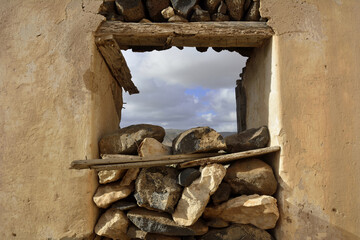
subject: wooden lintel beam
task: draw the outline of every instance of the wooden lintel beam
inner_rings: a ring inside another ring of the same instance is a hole
[[[130,78],[132,78],[130,71],[124,58],[121,52],[121,50],[117,42],[111,34],[109,35],[103,35],[100,37],[96,37],[95,41],[98,48],[110,70],[112,74],[122,88],[130,94],[135,94],[140,92]]]
[[[95,35],[98,38],[108,35],[113,35],[120,47],[143,46],[157,46],[166,47],[170,46],[207,47],[259,47],[274,34],[271,28],[263,22],[200,22],[178,23],[126,23],[118,21],[106,21],[101,24]]]

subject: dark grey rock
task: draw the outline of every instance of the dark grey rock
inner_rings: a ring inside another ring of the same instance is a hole
[[[240,21],[244,13],[244,6],[245,0],[225,0],[225,2],[228,8],[229,14],[231,19],[236,21]]]
[[[140,124],[136,125],[132,125],[119,130],[114,133],[104,136],[99,142],[100,154],[137,154],[137,149],[141,142],[146,138],[154,138],[159,141],[162,142],[165,135],[165,131],[162,127],[148,124]]]
[[[112,208],[118,209],[124,211],[132,209],[137,207],[137,206],[136,202],[133,202],[127,199],[123,199],[121,200],[120,200],[111,205],[111,209]]]
[[[209,12],[202,9],[197,5],[194,7],[194,11],[191,17],[190,21],[196,22],[200,22],[209,21],[211,20]]]
[[[231,18],[227,15],[220,13],[215,13],[214,15],[213,13],[211,17],[212,21],[229,21],[230,19]]]
[[[227,182],[222,182],[219,186],[217,190],[211,197],[214,204],[217,205],[228,200],[230,197],[231,192],[231,188],[230,184],[226,183]]]
[[[227,6],[224,1],[221,1],[221,2],[217,10],[217,12],[225,15],[227,12]]]
[[[146,7],[147,9],[151,20],[158,22],[160,22],[165,21],[165,20],[161,13],[162,10],[170,6],[170,0],[146,0]]]
[[[255,227],[250,225],[235,224],[229,227],[223,229],[219,229],[211,230],[206,234],[199,239],[202,240],[254,240],[271,240],[273,239],[271,235],[267,232],[264,230]]]
[[[186,18],[188,18],[191,12],[191,11],[194,7],[197,4],[198,0],[171,0],[172,5],[175,10],[176,10],[178,14]]]
[[[198,128],[193,128],[185,131],[178,135],[173,141],[173,150],[174,154],[185,154],[205,152],[215,152],[226,149],[226,146],[223,137],[213,129],[209,127],[196,127]]]
[[[178,174],[177,183],[182,186],[186,187],[190,185],[193,181],[199,177],[200,177],[201,173],[200,171],[194,168],[187,168]]]
[[[261,148],[266,147],[270,139],[268,128],[265,126],[262,127],[249,129],[237,134],[231,135],[226,137],[225,140],[227,148],[227,152],[232,153],[244,151]]]
[[[277,187],[277,183],[272,169],[269,165],[262,161],[258,159],[245,159],[234,163],[228,168],[224,180],[225,181],[230,184],[233,194],[244,195],[242,194],[249,195],[253,194],[268,195],[273,195],[276,191]]]
[[[119,14],[123,16],[124,16],[125,21],[130,22],[137,22],[144,18],[145,18],[145,13],[143,4],[141,0],[115,0],[116,8]]]
[[[253,0],[250,5],[245,15],[244,19],[247,21],[259,21],[260,19],[260,12],[259,10],[260,6],[260,2],[259,0],[255,1]]]
[[[195,231],[188,227],[184,227],[179,225],[175,223],[169,214],[165,213],[157,212],[139,208],[135,209],[128,211],[127,216],[132,223],[137,227],[143,231],[151,233],[157,233],[165,235],[174,236],[190,236],[195,235]]]
[[[176,205],[182,193],[182,187],[176,183],[178,172],[176,169],[168,167],[153,167],[142,169],[136,181],[135,186],[136,191],[135,196],[138,206],[163,211],[170,213],[173,213]]]

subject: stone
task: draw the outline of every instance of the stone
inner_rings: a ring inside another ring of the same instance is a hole
[[[175,14],[174,10],[173,8],[169,6],[169,7],[166,8],[161,11],[161,13],[163,17],[163,18],[168,19],[174,16]]]
[[[206,152],[216,152],[220,150],[225,150],[226,148],[225,142],[222,136],[217,132],[213,129],[209,127],[196,127],[198,128],[193,128],[185,131],[178,135],[173,141],[173,150],[174,154],[186,154]]]
[[[217,189],[226,173],[226,169],[222,165],[218,164],[211,164],[206,166],[201,170],[201,174],[200,178],[196,179],[190,186],[185,188],[182,194],[175,211],[172,216],[175,222],[180,225],[185,226],[191,226],[199,219],[203,212],[206,206],[209,201],[210,197]]]
[[[212,14],[211,17],[212,21],[229,21],[230,19],[231,18],[227,15],[220,13],[214,13],[216,14]]]
[[[229,226],[230,224],[227,222],[219,218],[214,218],[216,219],[211,219],[205,223],[210,227],[213,228],[224,228]]]
[[[216,205],[217,205],[228,200],[230,196],[231,192],[231,187],[228,183],[224,182],[222,182],[219,186],[219,187],[215,193],[211,196],[212,202]],[[226,178],[226,175],[225,176]]]
[[[188,227],[181,226],[177,224],[173,221],[168,213],[151,211],[146,209],[140,208],[136,208],[138,209],[133,209],[128,212],[127,216],[132,223],[137,227],[142,230],[146,232],[153,233],[157,233],[170,236],[188,236],[195,235],[195,231]]]
[[[127,231],[127,236],[132,239],[146,239],[146,237],[149,233],[146,232],[140,229],[133,225],[130,225]]]
[[[110,208],[103,214],[102,214],[97,223],[94,229],[95,233],[98,235],[108,237],[114,239],[128,239],[128,238],[126,234],[129,222],[128,218],[126,216],[121,210]]]
[[[116,202],[111,205],[111,208],[120,209],[118,210],[126,211],[137,207],[137,206],[136,202],[131,201],[131,199],[127,200],[129,199],[122,199]]]
[[[250,150],[266,147],[270,139],[268,128],[265,126],[262,127],[249,129],[242,132],[225,137],[225,141],[227,146],[227,150],[225,150],[229,153],[232,153]]]
[[[255,227],[250,225],[235,224],[223,229],[215,229],[210,231],[199,239],[202,240],[240,240],[238,239],[245,240],[271,240],[273,239],[271,235],[266,231]]]
[[[139,124],[137,125],[133,125],[123,128],[112,134],[107,135],[102,138],[99,143],[100,152],[103,154],[137,154],[138,147],[145,138],[154,138],[159,141],[162,142],[165,135],[165,131],[162,127],[148,124]]]
[[[186,18],[190,16],[191,11],[194,7],[197,4],[198,0],[171,0],[172,5],[174,9],[175,9],[178,14]]]
[[[274,228],[279,217],[279,212],[277,206],[277,200],[270,196],[253,194],[255,195],[243,195],[239,197],[234,198],[220,205],[206,208],[203,215],[205,219],[219,218],[225,221],[236,223],[245,224],[251,224],[259,228],[264,229],[270,229]]]
[[[134,185],[122,186],[117,182],[105,185],[100,185],[97,189],[95,195],[93,196],[93,200],[96,205],[100,208],[106,208],[110,206],[113,203],[121,199],[123,199],[129,196],[133,190],[134,189]]]
[[[177,180],[177,183],[182,186],[186,187],[188,186],[196,179],[201,175],[200,171],[194,168],[187,168],[185,169],[179,173]]]
[[[150,19],[157,22],[160,22],[165,20],[160,12],[164,9],[170,6],[170,0],[146,0],[146,8],[147,8]]]
[[[206,0],[204,1],[205,9],[209,11],[209,13],[213,13],[217,11],[216,10],[218,7],[221,1],[222,0]]]
[[[157,140],[153,138],[145,138],[140,145],[138,149],[138,153],[140,157],[156,156],[165,155],[171,155],[172,153],[172,148],[165,145],[164,145]]]
[[[145,239],[148,240],[182,240],[182,238],[180,237],[173,236],[169,236],[157,234],[149,233],[146,237]]]
[[[122,179],[120,183],[120,186],[128,186],[137,178],[140,171],[140,169],[138,168],[132,168],[127,170],[125,175]]]
[[[197,5],[194,7],[194,11],[191,17],[190,21],[197,22],[209,21],[211,20],[209,12],[202,9]]]
[[[243,15],[244,10],[244,6],[245,0],[225,0],[225,2],[228,8],[229,14],[231,19],[236,21],[240,21]]]
[[[259,12],[260,5],[260,1],[256,0],[256,1],[253,0],[250,5],[247,12],[246,13],[244,19],[247,21],[259,21],[260,17],[260,10]]]
[[[252,1],[253,0],[245,0],[244,6],[243,10],[244,8],[244,12],[247,12],[249,8]]]
[[[228,168],[224,181],[230,184],[233,194],[244,195],[258,194],[263,195],[273,195],[276,191],[277,187],[277,183],[272,169],[269,165],[262,161],[258,159],[244,159],[246,160],[241,160],[234,163]]]
[[[217,10],[217,12],[222,14],[226,15],[227,11],[227,6],[224,1],[221,1],[221,2]]]
[[[117,181],[118,180],[123,177],[126,171],[126,169],[121,169],[119,170],[103,170],[98,172],[99,183],[101,184],[105,184]]]
[[[189,21],[185,18],[178,15],[175,15],[171,17],[168,19],[168,22],[187,22]]]
[[[144,18],[143,19],[138,22],[140,23],[150,23],[152,22],[148,19]]]
[[[181,195],[182,191],[182,187],[177,184],[176,180],[178,173],[176,169],[168,167],[152,167],[142,169],[136,181],[135,185],[136,191],[134,195],[137,201],[138,206],[163,211],[170,213],[173,213],[176,205]]]
[[[143,4],[141,0],[115,0],[116,8],[119,14],[123,16],[124,16],[125,21],[130,22],[137,22],[144,18],[145,18],[145,12]]]
[[[195,236],[199,236],[203,235],[207,233],[209,229],[205,222],[201,219],[200,219],[194,224],[190,226],[189,227],[189,228],[194,230]]]

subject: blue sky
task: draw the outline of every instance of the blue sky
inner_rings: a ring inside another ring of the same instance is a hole
[[[122,113],[121,128],[132,124],[145,123],[160,125],[165,128],[186,129],[199,126],[209,126],[218,131],[236,131],[235,83],[245,64],[246,59],[237,53],[225,51],[218,53],[210,49],[204,53],[200,53],[194,48],[185,48],[181,50],[174,48],[164,51],[156,51],[144,53],[134,53],[129,50],[123,52],[125,58],[131,71],[134,83],[138,87],[140,94],[131,95],[124,93],[125,108]]]

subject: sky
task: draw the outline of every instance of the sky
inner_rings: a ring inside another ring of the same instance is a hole
[[[130,50],[122,51],[130,69],[134,82],[141,93],[130,95],[124,92],[124,107],[120,126],[125,127],[129,125],[144,123],[159,125],[167,129],[187,129],[200,126],[209,126],[220,132],[236,132],[236,115],[235,92],[236,81],[245,65],[246,59],[236,52],[223,51],[218,53],[209,48],[208,52],[200,53],[194,48],[185,48],[181,50],[174,47],[165,51],[155,51],[143,53],[135,53]]]

